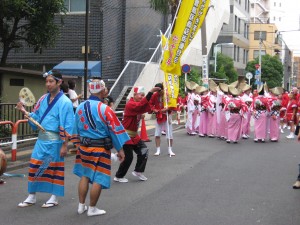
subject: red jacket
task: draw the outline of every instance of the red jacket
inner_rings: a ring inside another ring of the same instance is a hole
[[[122,123],[128,134],[131,138],[132,139],[128,141],[124,144],[137,144],[140,140],[141,139],[137,133],[140,119],[141,119],[141,115],[150,111],[151,109],[148,101],[145,96],[140,102],[137,102],[132,98],[126,103],[124,111],[124,115],[123,118]]]
[[[161,112],[162,109],[164,109],[164,105],[162,95],[161,97],[160,92],[157,92],[153,94],[150,101],[150,106],[152,111],[159,111],[154,113],[156,113],[157,122],[159,123],[159,124],[164,122],[167,121],[167,117],[166,112]]]

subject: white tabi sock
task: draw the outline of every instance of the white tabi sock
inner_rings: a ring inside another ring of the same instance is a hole
[[[48,203],[53,203],[57,202],[57,196],[56,195],[52,195],[47,202]]]
[[[36,195],[34,194],[29,194],[25,201],[23,202],[27,202],[34,203],[36,202]]]

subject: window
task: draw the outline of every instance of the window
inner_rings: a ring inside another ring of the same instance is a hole
[[[279,7],[281,7],[281,1],[279,4]]]
[[[86,1],[84,0],[64,0],[64,4],[67,9],[67,12],[85,12],[86,10]]]
[[[237,50],[237,62],[239,62],[240,58],[240,47],[238,45]]]
[[[260,32],[261,34],[261,38],[262,40],[266,40],[266,31],[254,31],[254,40],[260,40]]]
[[[244,48],[243,53],[243,64],[247,63],[246,62],[246,50]]]
[[[236,45],[234,45],[234,61],[236,61]]]
[[[10,79],[10,86],[24,86],[24,79]]]
[[[238,22],[238,33],[240,33],[241,19],[239,17]]]
[[[276,21],[276,17],[274,15],[273,20],[274,21]]]
[[[248,0],[248,8],[247,12],[250,12],[250,0]]]
[[[249,25],[247,25],[247,34],[246,38],[249,39]]]
[[[276,2],[274,2],[274,6],[276,7]]]
[[[281,21],[281,17],[277,18],[280,20],[278,21]]]
[[[238,19],[236,15],[235,17],[235,26],[234,30],[237,31],[237,24],[238,26],[237,22],[238,24]]]
[[[255,58],[259,57],[259,50],[254,50],[253,58],[255,59]],[[266,55],[266,51],[265,50],[261,50],[261,55]]]

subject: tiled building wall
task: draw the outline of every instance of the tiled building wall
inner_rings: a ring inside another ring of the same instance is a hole
[[[90,51],[89,60],[102,60],[102,73],[104,78],[117,78],[126,63],[127,60],[148,61],[154,51],[149,49],[157,46],[160,39],[155,35],[159,35],[159,29],[164,30],[166,26],[162,15],[151,9],[148,0],[90,0],[90,18],[89,41]],[[84,60],[84,56],[81,51],[81,47],[85,45],[85,13],[79,13],[75,14],[68,14],[64,16],[64,22],[61,26],[61,33],[56,42],[55,47],[43,50],[43,54],[33,53],[33,49],[27,47],[26,45],[17,51],[12,50],[7,61],[8,64],[32,64],[39,65],[42,69],[42,65],[46,65],[47,70],[53,66],[65,60]],[[61,19],[58,15],[56,19],[57,24],[60,24]]]

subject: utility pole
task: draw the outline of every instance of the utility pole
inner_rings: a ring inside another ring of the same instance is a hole
[[[261,56],[262,42],[262,33],[260,30],[259,37],[259,69],[258,67],[259,73],[259,80],[258,78],[259,82],[261,82],[261,67],[262,69],[261,60]]]

